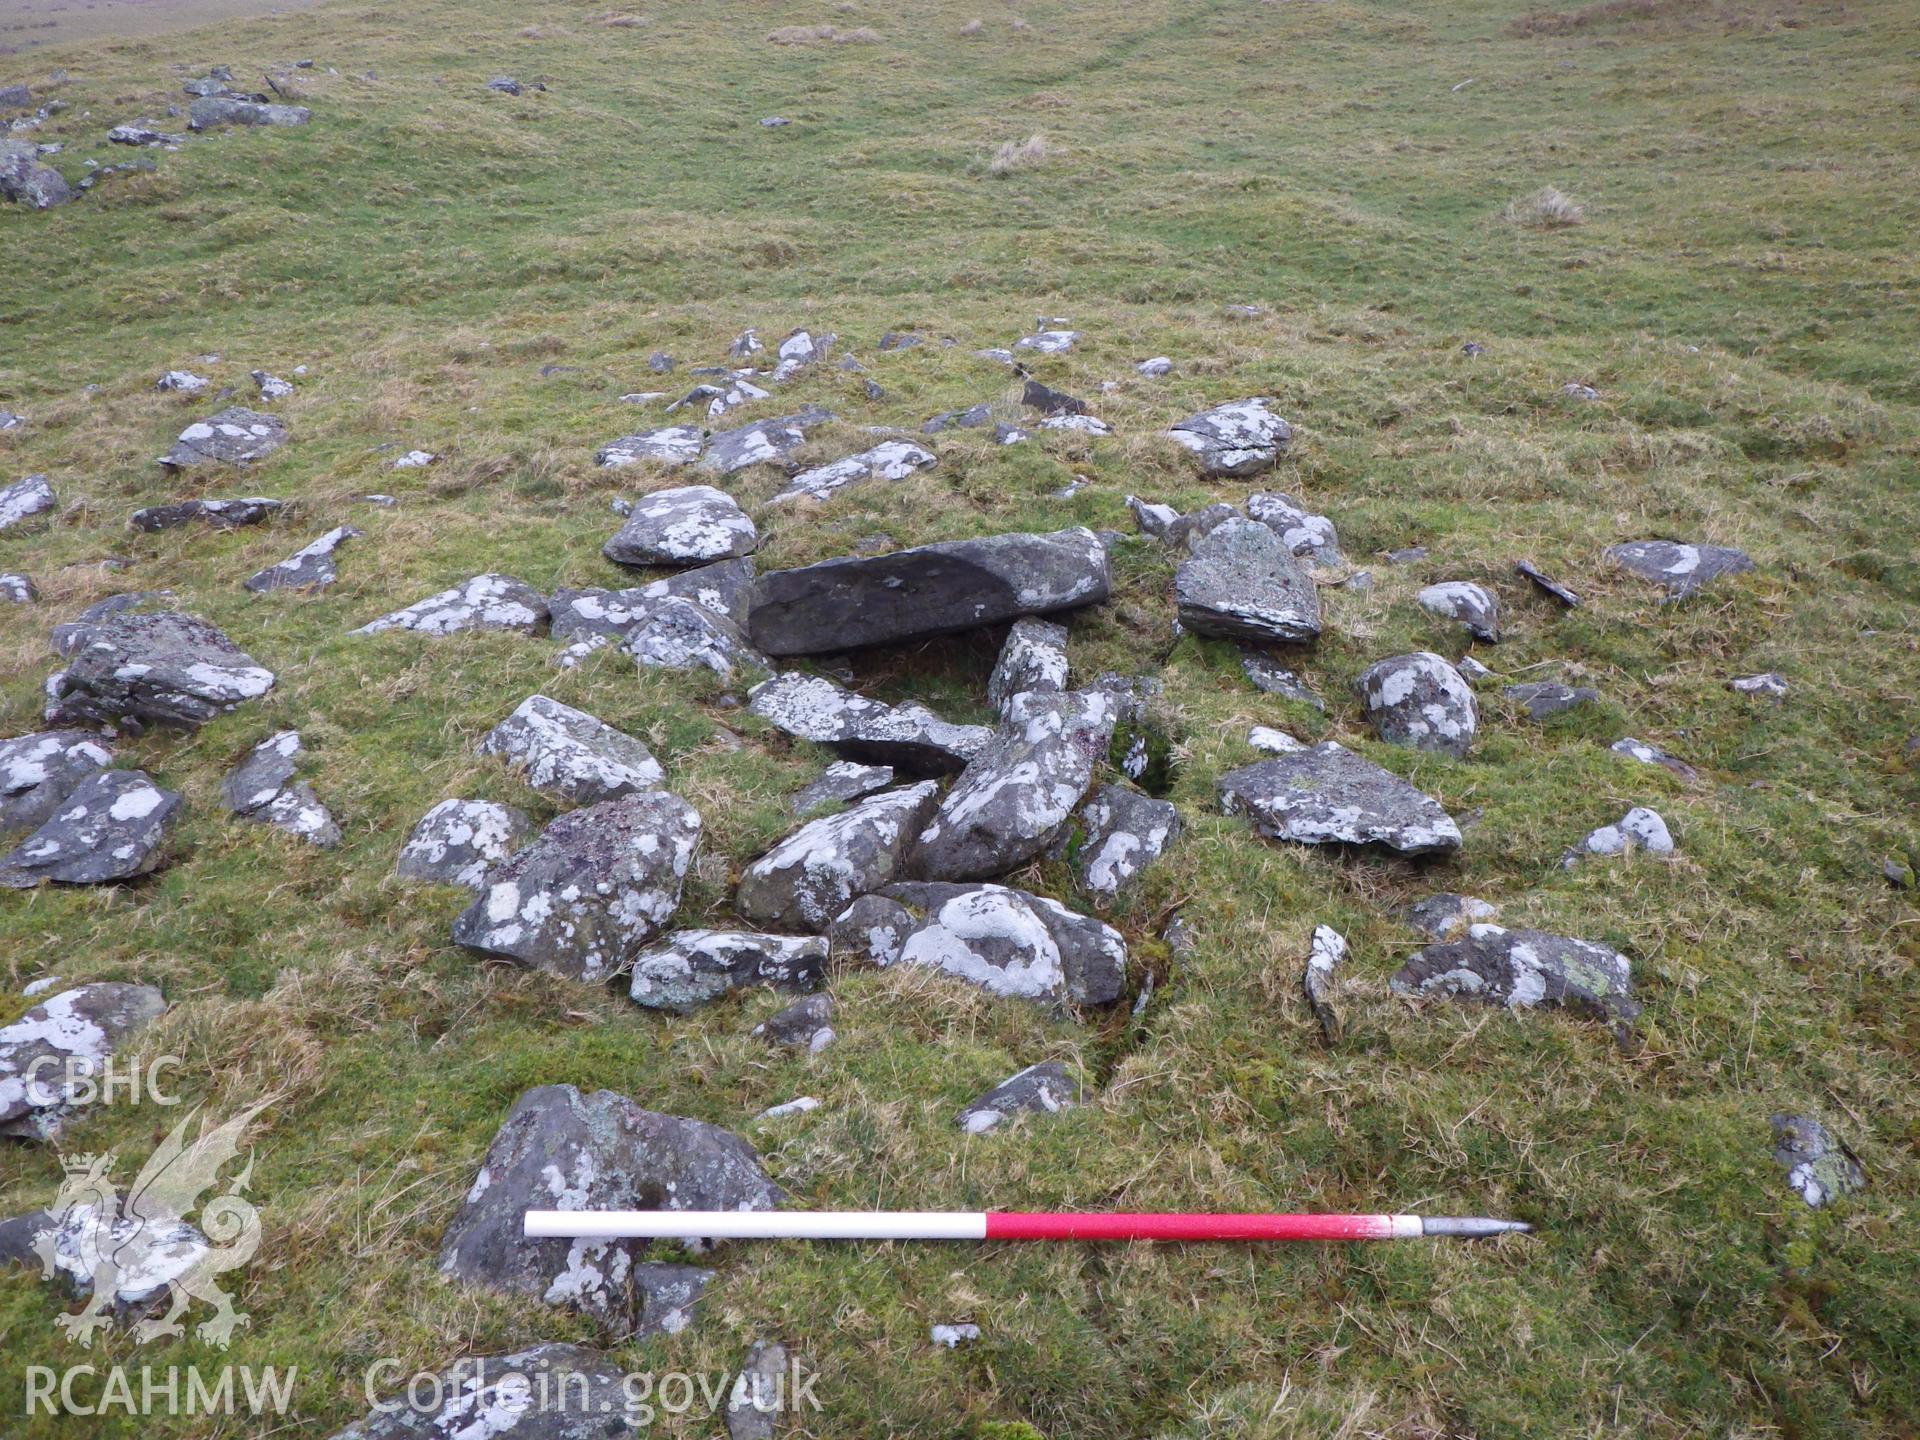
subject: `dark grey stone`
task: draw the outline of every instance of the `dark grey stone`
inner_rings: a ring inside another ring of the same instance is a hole
[[[1517,1010],[1545,1006],[1560,1006],[1595,1013],[1625,1028],[1641,1012],[1632,995],[1631,967],[1627,958],[1603,945],[1534,930],[1512,930],[1490,923],[1471,924],[1463,938],[1428,945],[1414,952],[1388,983],[1396,994],[1476,998]]]
[[[1305,704],[1324,712],[1325,704],[1307,682],[1295,671],[1282,665],[1271,657],[1256,651],[1242,650],[1242,667],[1247,679],[1260,691]]]
[[[96,733],[75,729],[45,731],[0,741],[0,834],[34,828],[49,818],[83,781],[112,764],[112,752]]]
[[[284,502],[264,497],[248,497],[232,499],[198,499],[139,509],[130,518],[131,528],[151,533],[187,525],[197,521],[222,529],[254,525],[266,521],[282,508]]]
[[[227,126],[262,126],[283,127],[304,125],[311,120],[311,110],[303,106],[267,103],[215,95],[193,99],[189,109],[189,129],[199,131]]]
[[[316,846],[327,849],[338,844],[343,835],[328,810],[305,781],[296,781],[296,758],[303,749],[298,731],[285,730],[260,743],[223,781],[222,794],[228,809],[239,816],[265,823]]]
[[[259,571],[243,583],[244,588],[255,593],[294,589],[320,589],[332,584],[338,578],[334,552],[349,539],[363,538],[364,532],[352,526],[340,526],[328,532],[282,561]]]
[[[0,531],[5,531],[53,510],[57,503],[56,495],[45,474],[31,474],[0,489]]]
[[[818,1053],[832,1043],[836,1036],[831,1024],[835,1007],[832,998],[824,993],[817,993],[793,1002],[753,1028],[750,1034],[770,1044],[806,1050],[810,1053]]]
[[[88,1100],[85,1082],[93,1079],[122,1042],[162,1014],[167,1007],[160,991],[150,986],[120,982],[99,982],[71,988],[49,997],[0,1030],[0,1136],[48,1141],[56,1139],[75,1110]]]
[[[74,198],[74,193],[59,170],[40,162],[37,146],[30,142],[0,139],[0,197],[41,211],[66,203]]]
[[[1500,611],[1497,597],[1488,588],[1472,582],[1448,581],[1425,587],[1416,597],[1419,604],[1430,613],[1460,622],[1475,639],[1493,643],[1500,639]]]
[[[39,597],[38,589],[30,576],[15,572],[0,572],[0,603],[25,605],[36,603]]]
[[[1445,941],[1459,938],[1474,924],[1496,920],[1498,907],[1478,898],[1453,892],[1440,892],[1409,905],[1399,912],[1408,925],[1433,939]]]
[[[739,989],[766,986],[787,992],[814,990],[821,983],[828,951],[827,943],[822,937],[692,929],[671,932],[658,946],[634,958],[629,993],[632,1000],[643,1007],[685,1014]]]
[[[333,1435],[332,1440],[437,1440],[484,1435],[490,1440],[613,1440],[641,1435],[650,1428],[658,1410],[629,1388],[627,1368],[591,1349],[550,1342],[512,1353],[473,1357],[457,1361],[427,1381],[417,1381],[418,1407],[407,1390],[396,1394],[362,1420]],[[696,1267],[634,1265],[634,1292],[652,1294],[651,1276],[638,1272],[683,1271],[693,1279],[685,1304],[675,1311],[679,1323],[642,1326],[635,1333],[657,1333],[684,1328],[692,1304],[709,1275]]]
[[[1516,563],[1515,570],[1535,587],[1569,609],[1579,607],[1582,601],[1577,593],[1537,569],[1530,561],[1523,560]]]
[[[399,628],[438,637],[473,630],[502,631],[537,634],[550,617],[545,597],[517,577],[492,573],[479,575],[400,610],[381,616],[349,633],[365,636]]]
[[[1320,634],[1320,614],[1316,588],[1310,575],[1284,542],[1268,526],[1244,519],[1231,519],[1202,538],[1176,572],[1175,587],[1178,620],[1184,629],[1200,635],[1285,643],[1312,643]]]
[[[758,546],[758,534],[753,522],[730,496],[710,486],[687,486],[653,492],[637,500],[620,531],[603,546],[603,553],[615,563],[632,566],[701,564],[749,555]]]
[[[961,769],[986,746],[993,732],[982,726],[950,724],[919,704],[890,705],[852,693],[827,678],[789,670],[761,683],[749,692],[749,710],[792,736],[828,746],[848,759],[894,766],[912,773],[941,773]]]
[[[1610,560],[1638,577],[1663,585],[1670,599],[1680,599],[1724,577],[1754,569],[1753,562],[1741,549],[1653,539],[1630,542],[1609,547],[1605,553]]]
[[[1531,682],[1508,687],[1504,693],[1508,699],[1522,706],[1529,718],[1537,722],[1583,705],[1598,702],[1601,697],[1597,690],[1587,687],[1573,687],[1557,682]]]
[[[1658,765],[1689,784],[1696,783],[1699,773],[1691,766],[1659,748],[1630,736],[1614,742],[1609,748],[1615,753],[1620,754],[1644,764]]]
[[[1097,788],[1080,813],[1081,842],[1072,862],[1080,888],[1100,901],[1111,901],[1180,836],[1182,828],[1177,809],[1168,801],[1150,797],[1123,786],[1109,785]]]
[[[192,423],[183,429],[171,450],[158,462],[173,470],[209,464],[246,465],[267,456],[288,442],[287,424],[277,416],[233,405],[203,420]]]
[[[276,677],[203,619],[171,611],[141,613],[129,609],[58,629],[55,639],[68,658],[67,667],[49,678],[46,717],[50,724],[87,723],[134,731],[151,724],[192,729],[272,689]]]
[[[644,461],[650,461],[666,465],[688,465],[698,460],[705,446],[705,433],[698,425],[679,425],[624,436],[607,443],[596,452],[596,463],[604,468],[615,468]]]
[[[853,899],[887,885],[903,873],[903,863],[937,801],[937,782],[928,782],[871,796],[843,811],[806,823],[744,869],[737,888],[734,907],[744,916],[763,925],[789,931],[824,932]]]
[[[1044,1062],[1023,1069],[966,1105],[957,1115],[957,1123],[966,1133],[975,1135],[989,1133],[1021,1113],[1051,1114],[1076,1106],[1080,1097],[1079,1087],[1060,1062]]]
[[[1463,759],[1476,734],[1478,714],[1473,691],[1464,677],[1443,658],[1430,652],[1415,652],[1378,661],[1359,676],[1354,686],[1378,735],[1387,742]]]
[[[473,890],[483,889],[490,871],[531,839],[536,829],[530,817],[514,807],[481,800],[448,799],[432,807],[415,826],[398,857],[394,874],[405,879],[460,885]]]
[[[885,788],[893,783],[895,776],[893,767],[885,765],[865,765],[852,761],[837,761],[828,765],[819,777],[794,795],[791,804],[793,814],[804,817],[823,808],[856,800]],[[0,780],[5,776],[4,748],[0,748]]]
[[[1255,397],[1218,406],[1178,422],[1167,434],[1196,455],[1202,474],[1211,477],[1247,477],[1272,468],[1292,437],[1291,426],[1268,409],[1271,397]]]
[[[831,420],[831,413],[810,407],[793,415],[762,420],[734,429],[715,433],[709,437],[706,449],[699,462],[701,468],[725,475],[733,474],[757,464],[779,463],[805,442],[807,430]]]
[[[1065,626],[1035,617],[1025,617],[1013,623],[988,682],[988,702],[1005,718],[1015,697],[1022,694],[1054,694],[1066,690],[1069,671],[1066,651],[1068,632]]]
[[[1374,844],[1412,855],[1453,851],[1462,844],[1458,826],[1437,802],[1398,777],[1330,740],[1313,747],[1261,761],[1221,776],[1219,790],[1223,812],[1245,816],[1262,833],[1274,839],[1309,844]]]
[[[1852,1151],[1812,1117],[1777,1113],[1771,1117],[1774,1161],[1788,1170],[1787,1183],[1811,1208],[1821,1208],[1843,1195],[1864,1187],[1868,1179],[1864,1168]]]
[[[10,852],[0,856],[0,888],[29,889],[48,882],[77,885],[111,883],[144,875],[160,864],[160,848],[175,815],[184,802],[180,794],[160,788],[143,770],[99,770],[76,786],[47,819]]]
[[[536,789],[548,790],[577,803],[588,804],[654,788],[664,778],[664,771],[642,742],[581,711],[538,693],[529,697],[481,740],[480,753],[504,757]]]

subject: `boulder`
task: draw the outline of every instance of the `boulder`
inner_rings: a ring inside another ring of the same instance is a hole
[[[81,782],[39,826],[10,852],[0,856],[0,888],[31,888],[50,881],[65,884],[101,884],[136,878],[158,867],[160,846],[183,799],[179,794],[159,788],[143,770],[101,770]]]
[[[112,764],[112,753],[97,735],[77,728],[35,733],[0,741],[0,834],[35,828],[52,816],[81,783]]]
[[[227,809],[242,817],[274,826],[317,847],[329,848],[338,844],[342,836],[329,811],[306,782],[295,780],[295,759],[303,749],[298,731],[286,730],[264,740],[223,780],[222,793]]]
[[[220,529],[234,528],[262,523],[282,508],[283,502],[265,497],[247,497],[231,499],[198,499],[144,508],[134,512],[130,520],[131,528],[150,533],[183,526],[199,521]]]
[[[335,582],[338,573],[333,553],[349,539],[363,538],[364,532],[352,526],[341,526],[331,530],[285,559],[258,572],[243,583],[243,588],[255,593],[292,589],[321,589]]]
[[[641,742],[592,716],[538,693],[528,698],[481,740],[479,753],[500,756],[522,772],[527,783],[583,805],[654,788],[665,776],[662,767]]]
[[[1255,763],[1223,775],[1218,783],[1223,813],[1245,816],[1261,833],[1278,840],[1310,844],[1379,845],[1409,856],[1458,850],[1462,842],[1458,826],[1437,802],[1390,772],[1329,740],[1310,748]]]
[[[795,815],[805,817],[818,810],[856,800],[892,785],[895,778],[894,767],[882,765],[865,765],[851,761],[837,761],[828,765],[819,777],[795,794],[790,807]],[[0,760],[0,780],[5,776],[4,762]],[[5,755],[4,749],[0,747],[0,758]],[[6,812],[0,809],[0,818]]]
[[[1675,844],[1664,820],[1658,813],[1645,807],[1633,807],[1618,822],[1595,829],[1563,857],[1560,867],[1571,870],[1585,856],[1613,856],[1643,850],[1649,853],[1664,856],[1674,854]]]
[[[50,724],[88,723],[135,731],[152,724],[192,729],[272,689],[276,677],[204,620],[174,611],[140,612],[111,610],[96,605],[79,622],[56,631],[56,640],[69,663],[47,680],[47,718]]]
[[[1788,1171],[1787,1183],[1810,1208],[1820,1208],[1843,1195],[1867,1185],[1866,1171],[1852,1151],[1814,1118],[1799,1115],[1776,1114],[1771,1117],[1774,1160]]]
[[[484,573],[402,609],[378,618],[350,632],[359,636],[400,628],[434,636],[444,636],[472,630],[505,631],[536,634],[549,618],[547,603],[539,593],[513,576]]]
[[[907,882],[894,884],[854,902],[835,922],[829,937],[834,958],[864,958],[878,965],[910,964],[931,967],[1001,997],[1092,1005],[1110,1004],[1124,993],[1128,958],[1124,939],[1116,930],[1049,899],[1005,886]]]
[[[1399,912],[1408,925],[1435,940],[1452,940],[1464,935],[1470,926],[1497,918],[1499,908],[1478,898],[1452,892],[1440,892],[1422,899]]]
[[[1030,693],[1013,697],[1007,717],[986,747],[971,760],[920,833],[911,864],[918,877],[940,880],[976,880],[1001,875],[1045,851],[1086,795],[1097,767],[1105,759],[1119,714],[1111,695],[1097,691],[1056,694]]]
[[[1504,692],[1507,698],[1521,706],[1529,719],[1539,721],[1583,705],[1599,701],[1601,697],[1598,691],[1589,687],[1573,687],[1557,682],[1530,682],[1509,687]]]
[[[752,1147],[724,1129],[695,1120],[648,1111],[621,1094],[604,1090],[585,1095],[570,1084],[538,1086],[521,1095],[494,1139],[471,1187],[443,1237],[439,1271],[452,1279],[576,1309],[623,1333],[641,1333],[657,1289],[667,1288],[681,1297],[679,1324],[655,1323],[655,1331],[681,1328],[702,1283],[683,1266],[652,1267],[639,1262],[649,1243],[643,1240],[526,1239],[521,1229],[528,1209],[764,1210],[774,1208],[785,1196],[766,1176]]]
[[[1068,676],[1067,647],[1068,633],[1065,626],[1030,616],[1014,622],[988,681],[988,700],[1004,720],[1015,697],[1025,693],[1050,694],[1066,691]]]
[[[1469,682],[1443,658],[1430,652],[1417,652],[1377,661],[1359,676],[1354,686],[1376,731],[1383,741],[1462,759],[1467,753],[1477,729],[1477,705]]]
[[[779,462],[805,442],[807,430],[833,418],[827,411],[810,408],[789,416],[762,420],[734,429],[715,433],[709,437],[707,448],[699,462],[701,468],[723,475],[731,475],[754,465]]]
[[[938,463],[934,453],[909,441],[889,440],[867,450],[834,462],[802,471],[791,478],[785,487],[772,497],[773,504],[805,499],[823,501],[845,487],[875,479],[899,481]]]
[[[175,470],[210,464],[244,465],[267,456],[283,446],[288,438],[288,427],[280,417],[234,405],[183,429],[171,450],[158,463]]]
[[[597,981],[626,968],[673,914],[702,829],[698,811],[667,791],[641,791],[570,812],[553,820],[536,840],[509,857],[490,873],[478,898],[454,921],[453,940],[469,949],[575,979]]]
[[[1079,814],[1082,838],[1073,856],[1073,868],[1080,887],[1098,901],[1110,902],[1180,836],[1182,827],[1177,810],[1169,801],[1153,798],[1124,786],[1108,785],[1097,789]]]
[[[670,598],[686,598],[742,626],[746,622],[748,594],[755,574],[751,558],[739,558],[681,571],[640,586],[613,590],[598,588],[556,590],[550,600],[552,638],[572,641],[594,637],[623,638],[652,612],[658,602]]]
[[[1639,1014],[1640,1006],[1631,998],[1631,973],[1628,959],[1603,945],[1533,930],[1509,930],[1489,922],[1471,925],[1463,938],[1429,945],[1415,951],[1390,981],[1390,988],[1398,994],[1476,998],[1518,1010],[1544,1006],[1560,1006],[1593,1012],[1625,1028]]]
[[[604,555],[616,563],[630,566],[699,564],[748,555],[760,543],[756,527],[730,496],[710,486],[696,485],[656,491],[637,500],[620,531],[602,547]]]
[[[1310,643],[1318,638],[1321,626],[1317,593],[1313,580],[1285,543],[1269,527],[1242,518],[1227,521],[1201,539],[1176,571],[1175,590],[1179,624],[1194,634],[1283,643]]]
[[[1043,1062],[1024,1069],[964,1106],[956,1118],[960,1128],[969,1135],[986,1134],[1024,1112],[1050,1114],[1074,1107],[1080,1099],[1079,1088],[1060,1062]]]
[[[726,680],[744,673],[756,678],[772,673],[772,662],[754,650],[743,631],[729,618],[686,598],[668,597],[653,602],[647,614],[628,631],[621,648],[643,668],[705,669]]]
[[[831,996],[822,993],[806,996],[787,1006],[753,1028],[750,1035],[774,1045],[805,1050],[811,1054],[818,1054],[837,1038],[831,1024],[835,1007]]]
[[[691,464],[699,459],[705,444],[705,433],[699,426],[681,425],[621,437],[605,444],[596,453],[596,464],[606,468],[615,468],[645,461],[677,466]]]
[[[1449,581],[1425,587],[1416,597],[1419,604],[1431,613],[1461,623],[1475,639],[1492,643],[1500,640],[1500,615],[1497,597],[1486,587],[1471,582]]]
[[[599,1440],[638,1436],[650,1427],[657,1410],[630,1387],[627,1368],[591,1348],[548,1342],[512,1353],[463,1358],[427,1379],[414,1378],[409,1389],[377,1404],[365,1419],[336,1433],[331,1440],[427,1440],[432,1437],[459,1437],[468,1440],[582,1440],[590,1433]],[[704,1287],[708,1273],[693,1266],[641,1266],[640,1271],[678,1270],[697,1277],[691,1299]],[[682,1310],[680,1325],[640,1327],[637,1334],[683,1329],[687,1318]]]
[[[1698,773],[1694,768],[1659,748],[1630,736],[1614,742],[1609,748],[1615,753],[1626,756],[1640,763],[1660,766],[1687,783],[1692,784],[1698,780]]]
[[[1202,474],[1209,477],[1246,477],[1273,468],[1281,451],[1292,442],[1292,431],[1287,422],[1269,411],[1270,397],[1256,397],[1219,406],[1184,419],[1169,430],[1168,436],[1196,455]]]
[[[1317,565],[1332,567],[1340,565],[1342,560],[1335,527],[1327,516],[1310,513],[1289,495],[1275,492],[1250,494],[1244,506],[1245,517],[1265,525],[1275,533],[1293,554]]]
[[[819,937],[692,929],[669,933],[661,945],[633,959],[630,998],[643,1007],[685,1014],[739,989],[766,985],[782,991],[808,991],[820,986],[828,953],[827,941]]]
[[[303,106],[267,103],[215,95],[195,98],[189,108],[189,129],[196,132],[228,126],[259,126],[282,127],[305,125],[311,120],[311,110]]]
[[[950,724],[916,703],[894,706],[860,696],[823,677],[788,670],[749,691],[749,710],[792,736],[828,746],[847,758],[897,767],[912,773],[940,773],[961,769],[985,748],[992,734],[986,727]]]
[[[1016,533],[926,546],[868,558],[840,558],[797,569],[769,572],[755,582],[748,629],[758,649],[775,656],[835,653],[860,646],[911,641],[1010,621],[1019,617],[1075,608],[1106,599],[1111,585],[1106,549],[1092,530],[1081,529],[1042,534]]]
[[[48,209],[74,199],[74,193],[59,170],[40,162],[37,146],[31,142],[0,139],[0,197],[36,210]]]
[[[400,878],[458,885],[475,890],[483,889],[489,872],[533,837],[535,826],[525,813],[513,807],[480,800],[449,799],[436,804],[416,824],[399,855],[394,872]]]
[[[164,1012],[166,1005],[160,991],[148,985],[99,981],[54,994],[0,1030],[0,1136],[47,1141],[56,1139],[74,1111],[98,1093],[98,1071],[122,1043]]]
[[[735,906],[741,915],[771,928],[824,933],[852,900],[888,884],[901,874],[906,856],[937,801],[937,782],[928,782],[872,796],[839,813],[808,822],[744,869],[736,892]]]
[[[28,520],[53,510],[57,503],[57,497],[45,474],[33,474],[0,488],[0,532],[20,525]]]
[[[1682,543],[1659,539],[1628,542],[1608,547],[1605,553],[1610,560],[1638,577],[1664,586],[1669,599],[1678,600],[1729,575],[1755,569],[1752,559],[1737,548]]]
[[[1253,650],[1242,650],[1242,669],[1250,683],[1263,692],[1308,705],[1324,713],[1325,704],[1307,682],[1295,671],[1282,665],[1270,656]]]

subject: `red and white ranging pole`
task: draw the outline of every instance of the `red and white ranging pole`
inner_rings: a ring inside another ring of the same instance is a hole
[[[1445,1218],[1379,1214],[975,1212],[895,1211],[601,1211],[531,1210],[525,1213],[524,1234],[529,1238],[657,1238],[1012,1241],[1363,1241],[1449,1236],[1471,1238],[1531,1230],[1527,1223],[1489,1218]]]

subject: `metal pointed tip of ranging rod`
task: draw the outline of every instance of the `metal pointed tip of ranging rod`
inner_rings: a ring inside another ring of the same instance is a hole
[[[1480,1238],[1505,1233],[1530,1233],[1533,1227],[1525,1222],[1482,1217],[1422,1217],[1421,1232],[1423,1236],[1450,1236],[1468,1238]]]

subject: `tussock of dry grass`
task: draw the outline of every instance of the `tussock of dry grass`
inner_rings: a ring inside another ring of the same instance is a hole
[[[970,38],[980,35],[984,29],[984,21],[976,17],[969,20],[960,27],[959,35]]]
[[[878,44],[881,39],[880,34],[868,26],[842,30],[830,24],[781,27],[769,32],[765,38],[770,43],[785,46],[802,46],[822,44]]]
[[[1053,152],[1044,132],[1036,132],[1022,141],[1007,140],[994,153],[988,163],[989,174],[1000,176],[1036,166],[1045,162]]]
[[[1528,196],[1509,203],[1502,216],[1509,223],[1535,229],[1560,229],[1578,226],[1585,223],[1585,207],[1580,203],[1550,184]]]

